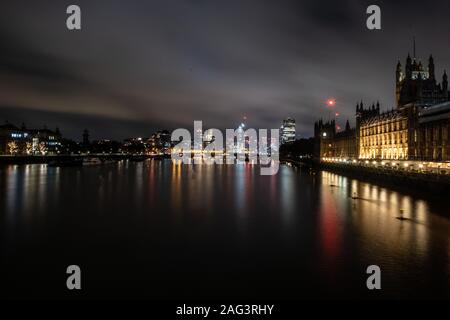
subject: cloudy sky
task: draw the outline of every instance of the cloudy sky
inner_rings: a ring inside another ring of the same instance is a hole
[[[450,23],[448,19],[450,0],[409,1],[305,0],[289,1],[213,0],[102,0],[43,1],[3,0],[0,12],[0,121],[25,122],[30,128],[45,125],[51,128],[59,126],[64,135],[79,140],[83,128],[88,128],[94,138],[123,138],[133,136],[147,136],[154,130],[162,128],[174,129],[180,127],[192,128],[194,120],[203,120],[205,127],[233,128],[247,115],[249,125],[256,128],[278,128],[284,117],[291,116],[296,119],[298,136],[312,135],[314,119],[329,116],[324,106],[328,97],[336,98],[341,124],[349,117],[352,122],[356,102],[362,99],[367,103],[379,100],[385,109],[394,107],[394,71],[398,58],[403,63],[408,52],[412,52],[412,37],[417,39],[417,56],[425,62],[433,52],[439,80],[445,67],[450,69]],[[82,9],[82,31],[68,31],[66,27],[66,7],[77,3]],[[366,27],[366,9],[369,4],[378,4],[382,10],[382,31],[369,31]]]

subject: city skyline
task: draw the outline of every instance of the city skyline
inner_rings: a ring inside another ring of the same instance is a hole
[[[448,78],[445,68],[442,74],[442,82],[436,73],[434,57],[430,54],[427,65],[416,57],[415,38],[413,44],[413,56],[409,52],[405,60],[405,69],[399,59],[395,73],[396,82],[395,89],[396,107],[390,109],[382,108],[378,100],[365,110],[363,100],[356,105],[356,128],[351,127],[349,119],[345,119],[345,125],[344,130],[336,119],[341,115],[336,109],[336,99],[330,97],[326,102],[328,120],[324,123],[322,118],[314,123],[314,137],[305,137],[309,139],[333,139],[342,140],[337,144],[345,143],[335,150],[336,146],[329,141],[325,141],[320,145],[321,152],[315,156],[319,158],[339,155],[339,158],[354,158],[356,154],[363,158],[374,157],[378,158],[391,157],[398,159],[406,159],[411,157],[424,159],[426,152],[429,159],[441,160],[447,157],[446,139],[442,140],[436,136],[439,147],[432,147],[427,142],[433,131],[446,132],[446,125],[437,122],[427,129],[423,128],[419,135],[417,123],[446,119],[443,112],[448,109],[448,103],[450,92],[448,88]],[[49,131],[52,135],[57,134],[62,139],[58,125],[52,132],[45,124],[38,129],[29,129],[23,121],[20,127],[6,121],[4,125],[0,125],[3,147],[0,153],[7,154],[8,139],[24,144],[26,138],[31,146],[31,137],[42,131]],[[361,119],[365,119],[362,123],[371,127],[375,122],[383,123],[398,117],[399,123],[391,126],[397,130],[409,128],[412,132],[396,132],[396,139],[391,139],[387,128],[391,125],[383,124],[376,133],[386,133],[382,139],[367,139],[363,146],[358,145],[359,135],[367,130],[376,132],[372,129],[360,129]],[[294,143],[298,137],[296,131],[295,118],[287,117],[282,120],[282,124],[279,130],[279,145]],[[156,131],[150,135],[147,133],[138,137],[129,137],[117,139],[126,143],[132,140],[141,141],[148,140],[157,133]],[[254,129],[247,125],[248,117],[244,115],[239,123],[235,130]],[[19,154],[23,153],[30,154],[31,148],[19,148],[11,146],[9,153]],[[86,145],[86,135],[90,135],[85,128],[82,135],[82,144]],[[33,153],[40,153],[37,146],[39,144],[34,142]],[[419,154],[417,140],[422,140],[422,149]],[[109,138],[95,139],[95,141],[115,141]],[[159,129],[158,132],[165,131],[169,137],[171,133],[166,129]],[[187,129],[191,134],[195,134],[195,120],[194,131]],[[414,145],[410,144],[414,135]],[[365,150],[359,154],[359,149]],[[411,108],[411,112],[404,111]],[[408,135],[411,141],[408,143]],[[59,150],[54,151],[59,154]],[[388,146],[391,141],[392,145]]]
[[[383,0],[285,0],[281,1],[131,0],[24,1],[18,0],[3,2],[0,14],[0,222],[2,229],[2,274],[0,295],[5,303],[38,301],[39,306],[54,301],[142,301],[153,318],[159,311],[166,317],[219,317],[282,316],[291,309],[297,317],[305,312],[301,305],[332,307],[365,301],[402,301],[400,308],[416,311],[419,300],[450,299],[450,198],[441,195],[450,194],[450,49],[447,38],[450,0]],[[404,302],[414,302],[414,308],[406,308]]]
[[[4,89],[0,95],[0,118],[15,123],[25,122],[29,126],[58,126],[70,139],[79,139],[80,128],[88,128],[95,139],[142,136],[163,128],[189,127],[193,120],[202,120],[208,127],[227,128],[245,114],[254,128],[278,128],[280,120],[288,116],[296,119],[298,136],[309,137],[314,134],[310,124],[327,113],[325,107],[327,99],[334,97],[342,128],[347,119],[353,119],[355,101],[378,101],[387,108],[395,107],[395,93],[391,89],[396,80],[392,75],[397,62],[413,51],[412,38],[416,37],[417,56],[424,61],[433,53],[438,77],[450,66],[450,61],[445,42],[433,31],[446,26],[441,14],[449,4],[442,1],[430,1],[425,17],[417,4],[402,1],[392,4],[381,1],[383,27],[381,31],[369,32],[365,26],[367,2],[345,1],[338,5],[331,2],[319,5],[312,2],[272,4],[229,2],[215,6],[202,2],[187,2],[174,6],[154,1],[150,4],[109,2],[78,2],[83,11],[84,27],[79,33],[70,33],[64,28],[65,4],[53,5],[43,1],[39,6],[49,10],[20,10],[25,3],[19,1],[2,10],[2,15],[14,18],[2,19],[1,50],[1,84]],[[40,32],[31,32],[39,24]],[[176,18],[182,10],[184,19]],[[29,9],[35,5],[27,3]]]

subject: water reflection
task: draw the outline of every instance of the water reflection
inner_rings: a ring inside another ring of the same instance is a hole
[[[424,250],[428,245],[428,239],[427,235],[431,227],[429,219],[433,216],[424,200],[417,199],[373,185],[353,180],[347,183],[346,179],[329,172],[322,172],[323,190],[321,215],[331,221],[335,214],[330,214],[331,208],[336,207],[339,212],[347,212],[346,204],[351,203],[353,209],[354,227],[361,230],[361,234],[376,241],[367,241],[369,251],[375,250],[379,247],[388,246],[397,253],[414,247],[416,253],[423,254]]]
[[[59,178],[59,169],[48,170],[46,165],[23,166],[13,165],[1,168],[2,176],[2,184],[6,189],[1,191],[3,195],[2,199],[4,203],[6,216],[11,223],[22,222],[31,222],[31,211],[33,211],[39,216],[44,214],[48,207],[56,204],[59,196],[60,179]]]
[[[341,287],[343,278],[359,289],[360,274],[352,278],[351,273],[361,274],[369,264],[379,264],[387,283],[385,290],[395,296],[401,295],[411,286],[440,293],[448,289],[450,281],[450,221],[446,209],[425,198],[419,199],[393,190],[328,172],[315,172],[282,166],[276,176],[260,176],[258,165],[200,165],[190,166],[175,162],[154,160],[140,163],[121,162],[103,166],[83,168],[50,168],[44,165],[6,166],[0,169],[2,237],[9,249],[2,253],[11,261],[27,261],[34,251],[34,245],[38,247],[37,255],[55,263],[59,261],[54,248],[58,243],[70,243],[73,255],[86,256],[87,263],[115,259],[124,247],[120,260],[128,262],[130,270],[142,264],[160,278],[163,270],[176,266],[188,272],[196,272],[208,265],[208,272],[217,272],[217,282],[230,270],[250,276],[257,269],[268,279],[273,279],[272,292],[282,292],[288,283],[297,286],[306,284],[327,290]],[[20,242],[27,250],[12,252]],[[250,287],[243,283],[234,285],[244,291]],[[102,252],[103,260],[98,260],[98,252]],[[411,281],[416,276],[421,282]]]
[[[347,181],[347,179],[333,173],[322,172],[322,191],[320,211],[321,221],[320,233],[324,244],[324,254],[328,256],[335,256],[335,251],[339,249],[339,233],[347,233],[345,229],[351,229],[357,236],[359,253],[364,259],[376,261],[382,255],[384,264],[393,266],[399,262],[399,257],[411,257],[401,262],[412,261],[420,264],[427,263],[432,264],[436,250],[441,250],[440,254],[448,260],[450,234],[446,233],[450,227],[449,220],[431,212],[426,201],[373,185],[355,180]],[[441,236],[446,239],[438,248],[430,240],[431,233]],[[442,229],[438,231],[435,227],[437,223],[442,224]]]

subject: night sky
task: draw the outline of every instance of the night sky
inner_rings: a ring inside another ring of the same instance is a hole
[[[256,128],[278,128],[285,117],[291,116],[296,119],[298,136],[312,136],[314,120],[329,117],[324,105],[328,97],[336,98],[341,125],[349,117],[352,123],[356,102],[362,99],[367,103],[379,100],[383,110],[394,106],[395,65],[400,58],[403,65],[408,52],[412,52],[412,37],[416,36],[418,57],[426,64],[430,53],[435,57],[437,77],[440,81],[444,67],[450,70],[450,0],[405,1],[322,1],[318,0],[280,1],[217,1],[197,0],[183,1],[103,0],[47,1],[11,0],[0,2],[0,122],[8,121],[33,127],[47,125],[50,129],[59,126],[64,136],[79,140],[83,129],[88,127],[93,138],[108,138],[121,139],[132,136],[149,136],[155,129],[184,127],[192,129],[194,120],[203,120],[205,127],[232,128],[237,126],[245,114],[249,126]],[[77,3],[82,9],[82,31],[69,31],[66,27],[66,6]],[[366,27],[366,9],[369,4],[378,4],[382,10],[382,31],[369,31]]]

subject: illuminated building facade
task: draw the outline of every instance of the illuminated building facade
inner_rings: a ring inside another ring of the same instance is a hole
[[[44,125],[44,129],[36,129],[28,130],[30,138],[32,136],[31,143],[31,147],[32,151],[31,154],[40,155],[49,155],[47,154],[54,155],[60,153],[62,144],[61,142],[62,138],[61,134],[58,128],[54,130],[47,129]]]
[[[29,134],[24,127],[20,128],[8,122],[0,126],[0,154],[8,155],[23,154],[27,154],[27,143],[29,143]]]
[[[295,128],[295,120],[292,118],[287,118],[283,120],[283,124],[280,129],[280,134],[281,132],[280,139],[280,145],[286,144],[287,143],[291,143],[295,141],[295,137],[296,133]]]
[[[349,122],[346,123],[345,130],[341,131],[337,131],[335,120],[333,120],[326,122],[320,120],[315,123],[315,138],[316,142],[315,151],[316,156],[323,158],[357,158],[356,128],[351,128]]]
[[[353,135],[347,123],[346,131],[337,133],[334,120],[326,123],[320,121],[315,123],[316,156],[323,158],[390,160],[450,161],[450,104],[447,73],[444,71],[441,83],[436,82],[434,60],[431,55],[428,61],[428,67],[424,68],[421,62],[413,59],[408,55],[404,72],[399,61],[397,65],[396,74],[396,108],[389,111],[381,112],[379,102],[365,109],[363,102],[356,104],[356,127]],[[352,145],[351,139],[355,139]]]
[[[61,148],[61,135],[58,129],[54,130],[50,130],[44,127],[43,129],[27,129],[23,123],[20,128],[7,122],[5,125],[0,126],[0,154],[7,155],[37,155],[58,154]]]
[[[169,131],[165,130],[161,130],[152,134],[150,138],[148,138],[145,144],[146,153],[150,155],[170,155],[172,143],[171,140],[171,135]],[[201,129],[200,132],[201,135]]]
[[[397,159],[404,160],[409,158],[409,148],[408,139],[409,133],[408,116],[396,110],[380,113],[380,105],[378,103],[365,111],[362,101],[361,104],[357,105],[356,120],[358,135],[358,154],[360,159]]]

